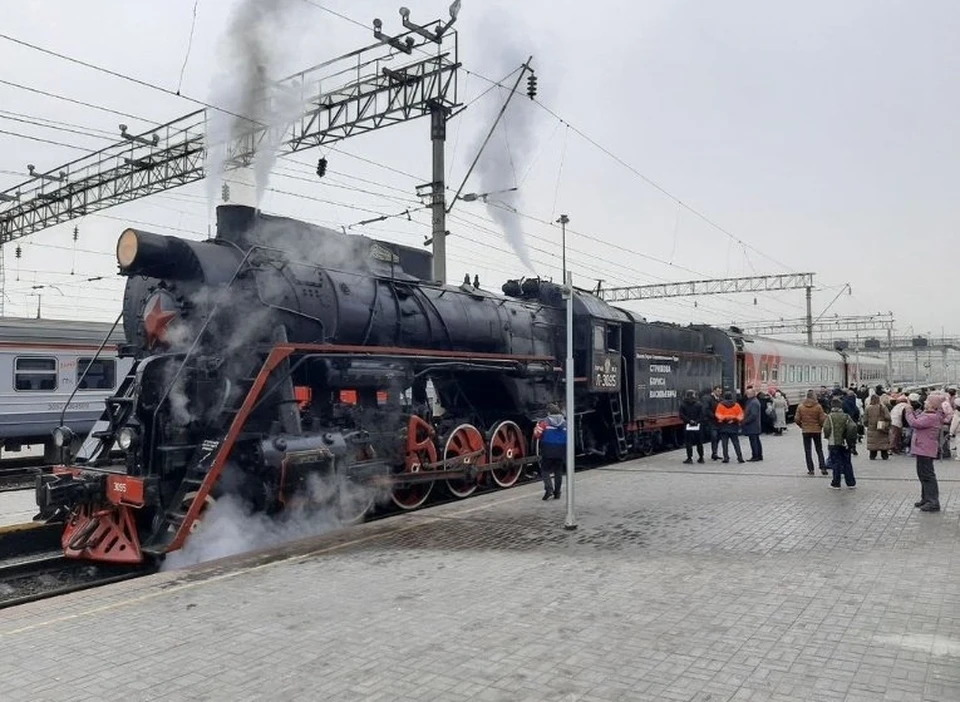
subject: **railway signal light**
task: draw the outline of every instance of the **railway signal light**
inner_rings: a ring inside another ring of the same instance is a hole
[[[537,78],[536,74],[532,73],[527,80],[527,93],[528,97],[532,100],[536,97],[537,93]]]
[[[317,170],[317,174],[319,178],[323,178],[325,176],[327,168],[327,160],[324,156],[318,159]]]

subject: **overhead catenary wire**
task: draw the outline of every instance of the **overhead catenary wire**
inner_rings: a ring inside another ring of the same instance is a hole
[[[533,102],[593,146],[626,168],[653,188],[665,196],[677,202],[681,206],[706,223],[742,246],[751,250],[762,257],[788,271],[794,270],[785,264],[759,250],[754,246],[744,241],[709,217],[680,198],[643,173],[558,114],[541,100],[533,97]],[[314,0],[302,0],[309,4],[366,30],[368,26],[353,18],[324,6]],[[496,81],[474,71],[463,69],[468,75],[475,76],[491,84],[490,89],[499,85],[503,81]]]
[[[156,86],[145,82],[135,78],[129,76],[125,76],[114,71],[110,71],[109,69],[103,69],[100,67],[69,57],[44,49],[20,40],[16,40],[12,38],[5,35],[0,34],[0,37],[28,46],[37,50],[43,51],[67,60],[70,60],[97,70],[102,70],[112,75],[115,75],[119,77],[134,81],[165,92],[173,94],[168,90],[160,86]],[[573,128],[580,136],[588,139],[588,141],[592,141],[576,128],[571,125],[560,118],[556,113],[552,113],[558,120],[558,125],[562,123],[566,128],[565,134],[569,134],[569,129]],[[333,150],[358,159],[378,166],[383,167],[384,164],[376,163],[368,159],[351,154],[342,150],[332,149]],[[474,72],[470,71],[465,71],[470,75],[476,75],[481,78],[491,83],[489,90],[491,90],[499,84],[499,83]],[[683,206],[692,211],[698,216],[703,217],[700,213],[694,211],[694,210],[678,199],[677,198],[678,203]],[[394,172],[401,173],[410,177],[414,177],[413,175],[400,170],[401,169],[393,169],[391,168]],[[296,197],[307,197],[300,194],[290,192],[286,192],[285,194]],[[339,206],[348,206],[342,203],[335,203],[332,201],[327,201],[327,203],[332,205]],[[365,208],[358,211],[365,211],[372,214],[375,211]],[[598,239],[596,240],[605,245],[609,245],[609,242],[603,241]],[[145,120],[139,117],[133,116],[134,119],[139,119],[153,123],[151,120]],[[593,141],[593,145],[599,148],[604,149],[600,145]],[[335,12],[332,13],[347,19],[350,19],[345,16]],[[178,95],[178,97],[183,97],[183,98],[192,100],[192,99],[182,95]],[[361,26],[367,29],[366,25],[363,25],[359,23],[355,23],[359,26]],[[632,252],[637,255],[643,255],[638,252]],[[199,101],[194,101],[200,104],[206,104]],[[215,109],[220,109],[215,106],[209,106]],[[734,236],[728,232],[724,232],[730,236]],[[664,193],[671,197],[674,197],[668,194],[665,190]],[[313,5],[317,5],[317,3],[311,3]],[[62,145],[69,146],[73,146],[64,144]],[[318,200],[316,201],[323,202],[322,200]],[[642,176],[638,171],[638,175]],[[648,256],[646,258],[654,258]],[[740,243],[746,246],[743,242]],[[613,154],[608,153],[609,156]],[[383,213],[377,213],[379,215]],[[765,255],[760,252],[761,255]],[[326,8],[320,8],[323,9],[328,9]],[[109,110],[107,111],[116,112]],[[719,229],[723,228],[717,227]],[[669,265],[669,262],[666,263]],[[716,226],[714,222],[714,226]]]
[[[192,46],[196,25],[199,0],[194,0],[192,12],[192,17],[187,46],[183,62],[181,68],[176,93],[179,97],[182,87],[182,85]]]
[[[744,247],[750,249],[786,270],[792,270],[792,268],[773,258],[739,238],[710,218],[675,195],[575,126],[558,115],[555,111],[538,99],[534,98],[534,103],[571,129],[579,136],[630,171],[649,185],[667,197],[677,202],[697,217]],[[132,76],[54,51],[0,32],[0,38],[18,45],[128,81],[138,85],[163,92],[174,97],[182,98],[203,106],[223,112],[242,119],[249,119],[223,108]],[[355,20],[321,5],[313,0],[303,0],[313,6],[365,28],[366,26]]]
[[[0,85],[5,85],[11,87],[69,103],[109,113],[114,115],[147,123],[158,127],[161,123],[144,117],[121,111],[47,91],[6,80],[0,78]]]

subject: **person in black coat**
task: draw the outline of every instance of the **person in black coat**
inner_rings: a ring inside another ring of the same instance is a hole
[[[680,406],[679,413],[681,419],[684,423],[685,445],[687,457],[683,464],[692,464],[692,458],[693,446],[696,445],[698,456],[698,463],[704,463],[704,454],[702,436],[702,423],[704,419],[704,407],[698,400],[695,390],[688,390],[684,399]]]
[[[763,456],[762,445],[760,437],[761,431],[761,416],[762,412],[760,402],[755,393],[752,389],[748,389],[746,393],[747,398],[744,409],[744,419],[742,425],[742,432],[748,439],[751,450],[751,458],[747,461],[752,462],[763,461]]]
[[[718,451],[720,441],[719,430],[719,425],[716,419],[716,409],[724,397],[721,386],[716,386],[712,393],[706,394],[702,402],[703,412],[703,429],[702,436],[709,437],[711,446],[711,460],[721,460]]]

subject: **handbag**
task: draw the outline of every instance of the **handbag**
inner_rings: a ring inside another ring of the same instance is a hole
[[[888,424],[886,421],[880,420],[877,424],[877,430],[879,431],[883,431],[887,429]]]

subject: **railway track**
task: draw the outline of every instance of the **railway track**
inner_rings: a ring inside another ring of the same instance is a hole
[[[7,459],[0,461],[0,492],[33,488],[36,482],[36,476],[43,471],[43,465],[41,459],[34,457]]]
[[[142,576],[156,571],[156,566],[115,566],[71,560],[58,553],[38,554],[26,559],[19,559],[0,564],[0,609],[6,608]]]

